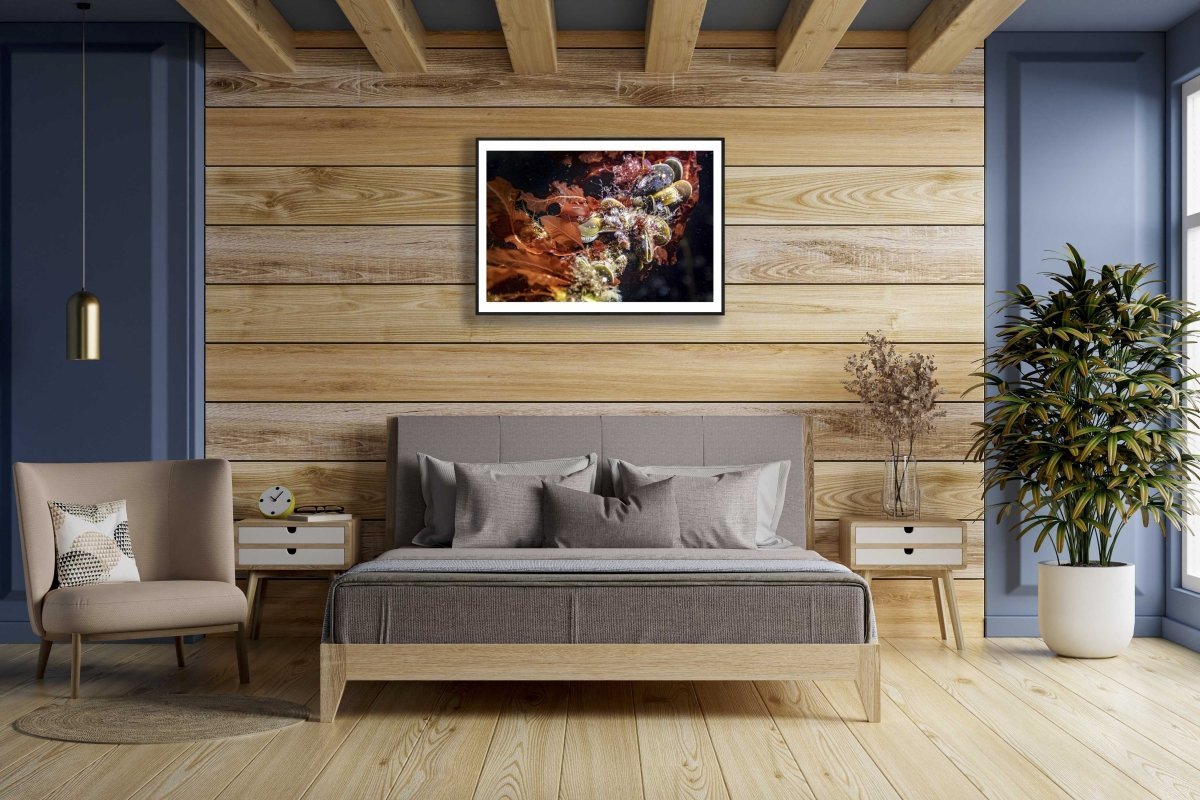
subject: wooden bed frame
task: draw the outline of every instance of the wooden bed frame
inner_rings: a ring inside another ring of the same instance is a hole
[[[680,680],[685,681],[806,680],[855,680],[869,723],[881,720],[880,648],[878,642],[859,644],[352,644],[321,644],[320,721],[332,723],[348,681],[437,681],[456,680],[501,681]],[[486,439],[496,417],[413,417],[389,418],[388,531],[396,530],[397,494],[414,482],[416,449],[432,452],[447,428],[460,430],[469,425],[478,426],[478,439]],[[813,455],[810,419],[800,415],[785,417],[704,418],[718,424],[742,426],[754,431],[780,432],[779,440],[792,456],[800,455],[804,479],[802,495],[795,499],[805,522],[806,545],[812,548],[813,516]],[[759,463],[781,457],[769,452],[747,454],[738,452],[717,463]],[[546,457],[545,453],[526,454],[510,459],[482,451],[465,460],[492,461]],[[569,436],[575,419],[564,421],[561,432],[549,431],[548,435]],[[545,431],[557,418],[540,417],[536,429]],[[397,465],[397,453],[403,453],[407,463]]]

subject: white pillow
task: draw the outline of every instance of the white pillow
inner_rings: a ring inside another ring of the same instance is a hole
[[[140,582],[130,534],[125,499],[91,505],[85,505],[54,501],[48,502],[54,530],[57,556],[56,567],[59,586],[65,588],[90,584],[113,582]]]
[[[608,466],[616,496],[625,496],[618,464],[623,463],[629,467],[645,474],[665,477],[670,476],[703,476],[708,477],[759,468],[758,483],[758,507],[756,533],[756,543],[759,548],[779,548],[792,547],[793,543],[777,535],[785,500],[786,488],[791,464],[790,460],[751,465],[709,466],[640,466],[618,459],[608,458]]]

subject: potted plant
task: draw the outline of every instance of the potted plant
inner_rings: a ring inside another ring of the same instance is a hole
[[[990,390],[988,405],[973,442],[972,456],[985,459],[984,488],[1010,489],[997,514],[1019,513],[1018,536],[1035,534],[1035,552],[1049,542],[1057,558],[1039,563],[1038,609],[1041,634],[1049,649],[1063,656],[1099,658],[1117,656],[1132,639],[1135,613],[1134,565],[1113,562],[1114,549],[1125,524],[1133,518],[1184,527],[1184,505],[1197,472],[1196,457],[1188,451],[1189,428],[1197,419],[1196,375],[1184,365],[1184,346],[1199,316],[1189,304],[1149,289],[1152,265],[1108,265],[1091,270],[1070,243],[1063,273],[1045,273],[1056,287],[1041,295],[1023,284],[1004,294],[1004,320],[998,327],[1000,343],[978,374]]]

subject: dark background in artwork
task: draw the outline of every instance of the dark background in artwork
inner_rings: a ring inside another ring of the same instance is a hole
[[[641,273],[628,268],[622,275],[621,290],[623,302],[712,302],[715,260],[713,250],[713,206],[711,194],[714,160],[713,151],[697,151],[697,158],[700,168],[700,193],[688,220],[686,230],[677,248],[677,262],[673,265],[661,265]],[[528,151],[492,151],[486,155],[486,181],[501,176],[516,188],[541,197],[546,196],[551,182],[555,180],[578,184],[588,195],[603,196],[603,183],[599,180],[579,181],[580,165],[564,166],[560,153]]]

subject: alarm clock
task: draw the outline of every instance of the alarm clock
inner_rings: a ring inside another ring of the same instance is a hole
[[[288,488],[281,486],[272,486],[263,491],[258,500],[258,508],[263,517],[272,519],[285,518],[295,510],[295,498],[293,494]]]

